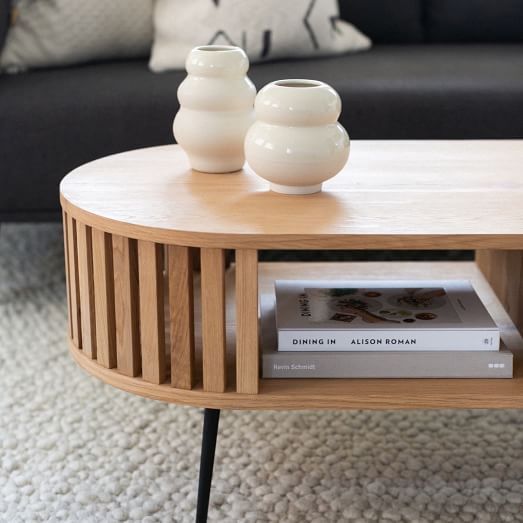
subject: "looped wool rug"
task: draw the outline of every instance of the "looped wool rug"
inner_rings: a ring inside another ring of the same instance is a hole
[[[202,418],[201,410],[170,405],[135,397],[103,384],[78,369],[69,358],[66,342],[66,308],[61,230],[58,225],[2,225],[0,237],[0,521],[9,523],[46,522],[193,522],[194,516]],[[450,410],[443,411],[357,412],[222,412],[209,520],[223,522],[504,522],[523,521],[523,412],[511,410],[488,411]]]

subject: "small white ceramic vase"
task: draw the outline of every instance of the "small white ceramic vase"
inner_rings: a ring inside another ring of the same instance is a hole
[[[192,168],[202,172],[217,173],[237,171],[243,167],[245,161],[244,150],[244,141],[247,130],[254,121],[254,101],[256,93],[255,87],[246,75],[249,67],[249,61],[246,54],[241,48],[232,46],[211,46],[195,47],[189,54],[186,60],[186,67],[188,74],[178,88],[178,99],[181,107],[174,119],[173,130],[175,138],[187,154]]]
[[[295,79],[278,81],[268,84],[258,93],[255,103],[256,122],[250,127],[245,140],[245,150],[247,162],[258,175],[269,181],[271,190],[281,193],[292,194],[308,194],[320,191],[323,182],[337,174],[348,161],[350,143],[349,136],[345,130],[337,121],[341,111],[341,100],[336,91],[328,85],[319,81]]]

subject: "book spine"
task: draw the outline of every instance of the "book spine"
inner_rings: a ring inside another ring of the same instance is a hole
[[[499,330],[468,330],[464,329],[446,330],[422,330],[416,331],[380,330],[368,331],[358,330],[314,331],[278,330],[278,351],[407,351],[411,350],[416,351],[461,350],[465,351],[474,350],[495,351],[499,349],[500,343],[500,337]]]
[[[393,352],[300,353],[280,353],[276,351],[262,353],[262,378],[269,378],[511,378],[513,373],[513,355],[508,351],[487,352],[483,351]]]

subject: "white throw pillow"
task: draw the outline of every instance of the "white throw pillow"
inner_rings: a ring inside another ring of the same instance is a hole
[[[152,23],[153,0],[20,0],[15,6],[17,13],[14,24],[9,30],[3,51],[0,57],[0,67],[9,72],[15,72],[34,67],[61,66],[95,60],[126,57],[148,56],[152,39],[153,28]]]
[[[371,44],[370,40],[350,24],[340,19],[337,0],[156,0],[154,12],[154,40],[149,67],[156,72],[183,68],[186,56],[193,47],[200,45],[221,44],[240,46],[245,50],[252,62],[276,58],[321,56],[368,49]]]

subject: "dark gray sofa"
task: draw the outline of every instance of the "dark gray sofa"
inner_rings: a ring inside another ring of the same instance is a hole
[[[326,81],[339,91],[343,101],[342,122],[353,139],[444,139],[523,138],[523,0],[341,0],[341,14],[373,39],[374,47],[368,52],[331,58],[279,62],[253,65],[249,74],[258,88],[270,81],[284,77],[310,77]],[[182,71],[159,74],[149,73],[145,57],[134,60],[97,63],[59,69],[35,70],[25,74],[0,76],[0,221],[49,220],[59,218],[58,187],[60,179],[71,169],[94,158],[128,149],[172,142],[171,121],[177,109],[176,88],[186,74]],[[1,0],[4,10],[0,17],[0,46],[6,0]]]

